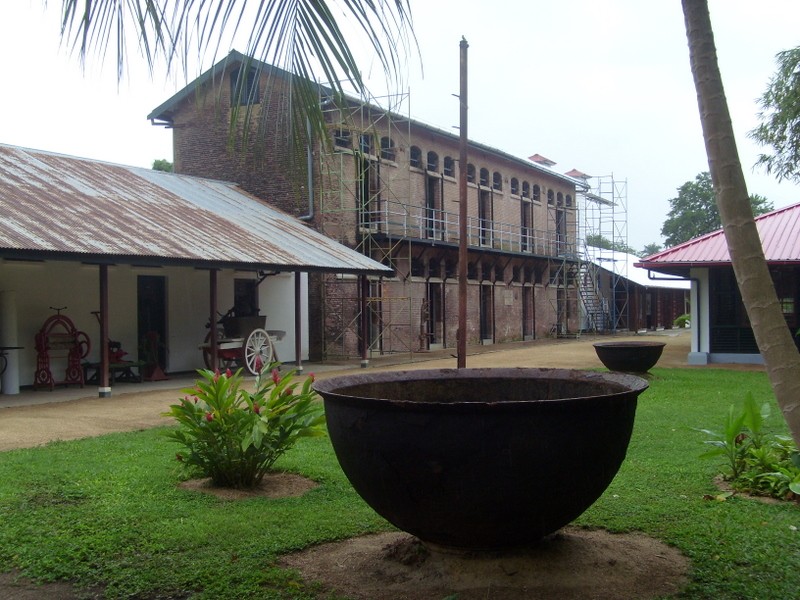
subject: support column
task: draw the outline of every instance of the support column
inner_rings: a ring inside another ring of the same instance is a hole
[[[16,300],[16,292],[11,290],[0,291],[0,346],[7,348],[4,355],[6,363],[0,384],[0,389],[4,395],[19,395],[19,363],[18,330]]]
[[[209,270],[209,304],[210,316],[209,320],[210,326],[210,334],[209,339],[212,370],[215,370],[219,364],[219,357],[218,342],[216,333],[217,329],[217,316],[218,312],[217,295],[218,291],[217,276],[217,271],[213,268]]]
[[[360,309],[360,340],[361,368],[367,368],[369,363],[368,356],[368,332],[369,319],[368,310],[369,282],[366,275],[359,275],[360,291],[359,295]]]
[[[99,300],[100,312],[100,367],[98,380],[99,382],[98,397],[111,397],[111,392],[109,370],[109,351],[108,344],[109,336],[108,313],[109,300],[108,299],[108,265],[102,263],[99,267],[99,290],[100,296]]]
[[[295,295],[294,333],[295,337],[295,358],[296,370],[299,375],[303,370],[302,359],[302,317],[303,313],[302,290],[302,274],[299,270],[294,273]]]

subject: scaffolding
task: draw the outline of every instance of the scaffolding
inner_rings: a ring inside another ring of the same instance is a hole
[[[617,179],[612,175],[589,178],[590,187],[579,195],[580,228],[579,237],[583,246],[583,254],[579,269],[579,285],[582,309],[583,330],[595,333],[615,333],[629,328],[630,319],[629,310],[628,262],[619,258],[628,253],[627,210],[627,180]],[[610,273],[610,282],[607,288],[602,286],[600,277],[601,269]]]
[[[359,102],[341,105],[320,97],[333,145],[319,154],[321,228],[323,233],[375,260],[402,272],[411,272],[411,245],[403,237],[386,235],[388,208],[408,210],[411,187],[409,169],[395,169],[395,160],[398,153],[408,152],[411,146],[410,96],[405,93],[382,97],[364,98]],[[370,280],[370,292],[367,300],[368,356],[415,351],[410,342],[414,307],[425,299],[392,292],[404,287],[403,282],[380,279]],[[351,357],[357,345],[361,320],[358,285],[354,278],[329,276],[323,279],[326,325],[333,334],[325,337],[325,357]]]
[[[548,228],[556,242],[548,253],[549,279],[549,286],[555,289],[555,295],[549,298],[554,320],[550,332],[550,337],[579,337],[580,327],[576,330],[571,325],[579,315],[579,273],[581,266],[581,256],[578,244],[578,217],[572,217],[577,198],[573,199],[571,195],[563,196],[559,194],[552,199],[548,197]],[[576,192],[581,188],[576,187]]]

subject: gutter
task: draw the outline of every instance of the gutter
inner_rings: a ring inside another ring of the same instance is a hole
[[[307,154],[306,158],[307,166],[307,182],[308,204],[307,214],[298,216],[297,219],[307,222],[313,220],[315,215],[314,208],[314,192],[313,169],[313,155],[311,143],[312,133],[310,121],[307,118],[307,137],[308,141],[307,146]]]

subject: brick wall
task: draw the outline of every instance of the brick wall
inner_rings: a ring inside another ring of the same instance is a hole
[[[286,119],[286,92],[281,78],[262,76],[261,85],[265,100],[231,117],[229,77],[223,74],[216,89],[206,87],[187,97],[174,112],[174,159],[176,172],[237,182],[242,188],[293,215],[306,215],[313,193],[314,226],[325,234],[382,262],[391,261],[399,276],[382,282],[380,307],[392,325],[377,346],[388,352],[418,350],[425,301],[431,280],[443,285],[443,342],[446,347],[456,347],[458,295],[454,273],[432,277],[427,271],[411,274],[412,259],[428,262],[433,257],[457,268],[457,230],[454,222],[459,210],[459,139],[397,116],[375,115],[361,106],[345,111],[330,109],[327,114],[331,139],[342,136],[340,145],[316,146],[312,152],[313,189],[308,189],[305,148],[290,157]],[[468,283],[467,343],[480,343],[481,286],[492,286],[493,340],[498,343],[523,339],[523,286],[534,286],[535,337],[548,335],[555,320],[555,288],[547,285],[547,253],[556,249],[543,244],[534,250],[541,256],[527,255],[509,245],[519,240],[524,206],[532,217],[530,227],[546,237],[556,230],[556,209],[566,215],[568,234],[573,242],[576,234],[576,203],[574,186],[547,170],[480,146],[471,146],[468,163],[474,167],[476,180],[468,185],[467,211],[477,236],[480,196],[487,198],[494,231],[483,251],[471,250],[469,260],[478,271],[489,271]],[[314,274],[309,280],[310,350],[312,360],[339,355],[358,356],[358,287],[353,279]],[[443,229],[432,251],[430,241],[408,239],[427,237],[423,220],[430,193],[437,195],[437,214]],[[370,218],[406,228],[416,217],[417,230],[406,229],[392,241],[376,240]],[[242,125],[248,109],[250,121],[265,134],[261,138]],[[573,295],[570,328],[578,327],[577,302]],[[515,270],[540,274],[537,279],[512,276]],[[231,119],[241,122],[237,134],[230,136]],[[480,185],[479,174],[485,168],[489,182]],[[437,158],[437,165],[428,165],[429,152]],[[410,165],[416,152],[420,161],[417,166]]]

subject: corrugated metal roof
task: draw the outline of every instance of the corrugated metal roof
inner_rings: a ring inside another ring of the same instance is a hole
[[[135,262],[147,259],[168,263],[177,262],[200,266],[354,273],[391,274],[392,270],[310,228],[300,221],[272,207],[241,190],[231,183],[173,174],[4,145],[0,146],[0,256],[39,258],[73,257],[82,260],[112,260],[116,262]]]
[[[634,266],[640,262],[639,257],[631,254],[593,247],[587,247],[587,252],[589,256],[589,261],[598,266],[619,276],[623,277],[636,284],[649,288],[665,288],[690,290],[691,283],[688,279],[674,278],[663,275],[658,275],[658,279],[651,279],[647,269]]]
[[[800,204],[795,204],[759,216],[755,219],[767,263],[800,263]],[[639,265],[656,267],[685,268],[697,266],[710,266],[731,263],[724,232],[720,229],[670,248],[641,260]]]

